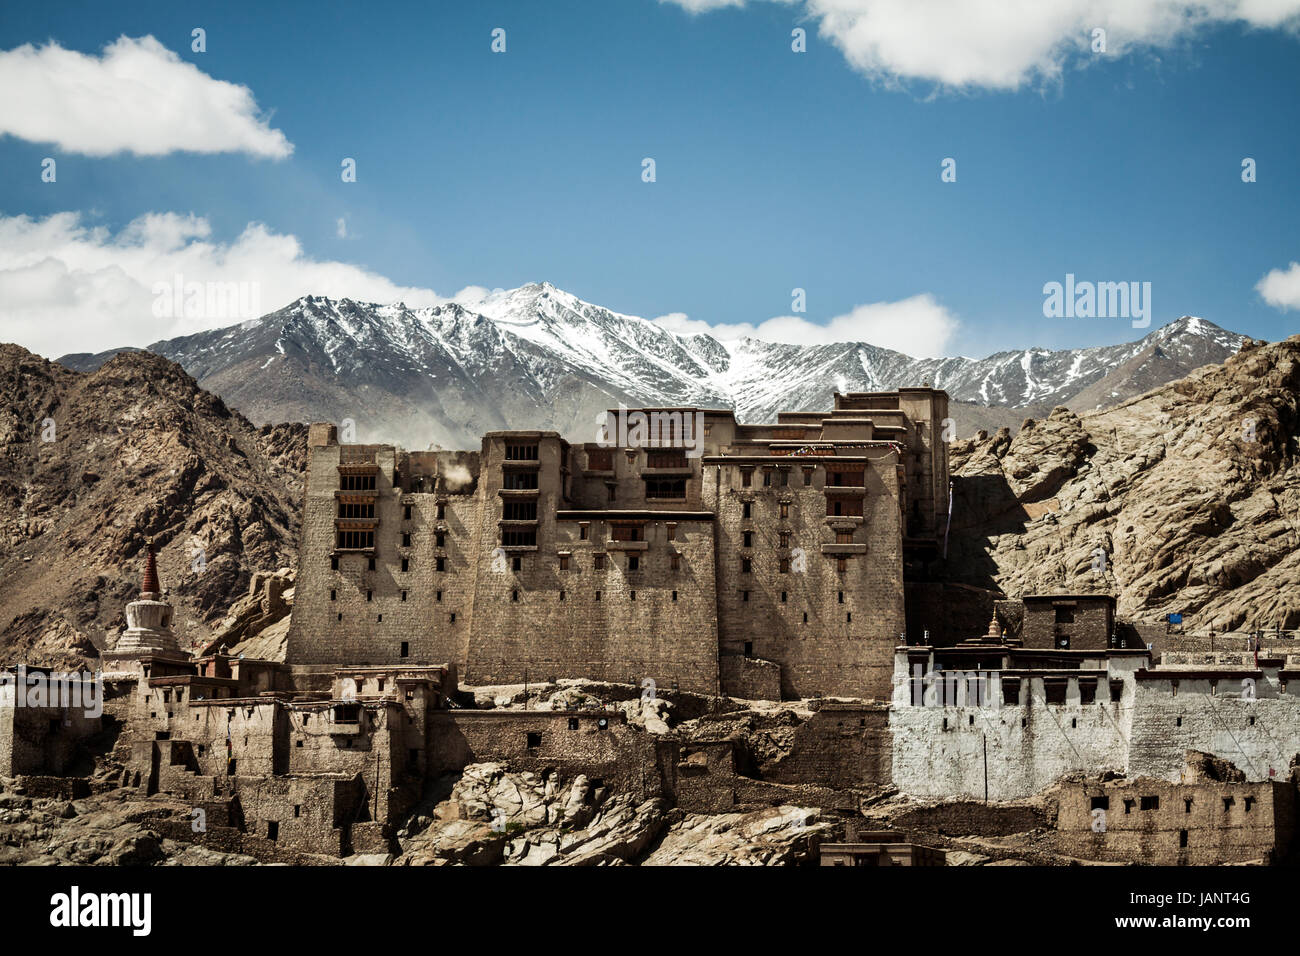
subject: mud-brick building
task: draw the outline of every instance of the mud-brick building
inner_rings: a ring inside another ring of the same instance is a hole
[[[946,517],[948,478],[943,428],[949,400],[943,391],[921,388],[836,396],[829,412],[782,413],[775,424],[742,424],[728,411],[682,408],[615,411],[592,443],[572,444],[553,431],[488,432],[477,451],[412,452],[388,445],[339,444],[334,425],[311,425],[302,541],[287,656],[298,686],[343,664],[451,663],[468,685],[582,676],[757,698],[833,695],[889,698],[894,648],[906,633],[905,567],[925,568],[937,552]]]

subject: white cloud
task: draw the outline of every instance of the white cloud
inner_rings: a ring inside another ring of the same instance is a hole
[[[134,40],[124,36],[107,46],[99,57],[65,49],[54,42],[40,48],[28,44],[0,53],[0,133],[39,143],[52,143],[66,152],[103,156],[125,152],[153,157],[179,151],[202,153],[242,152],[278,160],[292,154],[293,146],[281,131],[271,128],[260,114],[252,92],[247,87],[212,78],[149,36]]]
[[[1017,89],[1026,84],[1057,80],[1067,68],[1091,61],[1092,30],[1105,29],[1107,57],[1143,48],[1166,48],[1191,36],[1203,26],[1237,22],[1253,28],[1296,28],[1300,19],[1300,0],[987,0],[802,0],[802,12],[818,24],[820,36],[837,47],[856,70],[884,81],[919,80],[955,88]],[[724,0],[668,0],[696,13],[733,4]]]
[[[1287,270],[1275,269],[1271,270],[1256,284],[1255,289],[1269,305],[1285,310],[1295,308],[1300,310],[1300,262],[1292,261]]]
[[[927,293],[892,302],[881,302],[856,306],[848,313],[834,317],[825,324],[818,324],[801,317],[791,316],[774,317],[756,325],[748,323],[711,325],[678,312],[653,319],[656,324],[680,335],[708,334],[724,342],[747,337],[766,341],[805,345],[813,345],[846,342],[863,342],[898,351],[913,357],[936,357],[945,355],[959,325],[957,317]]]
[[[306,293],[386,303],[400,300],[414,308],[446,302],[431,289],[399,286],[382,276],[346,262],[315,260],[305,255],[295,236],[276,234],[260,223],[251,223],[231,242],[212,242],[210,225],[204,218],[167,212],[143,215],[113,234],[104,227],[85,224],[80,213],[64,212],[41,219],[0,216],[0,337],[52,358],[69,352],[96,351],[124,345],[144,345],[166,338],[224,326],[278,309]],[[183,289],[191,283],[211,284],[207,288],[231,288],[222,284],[243,283],[249,298],[230,302],[226,311],[203,316],[159,317],[154,310],[166,293],[154,294],[161,285],[174,286],[179,275]]]

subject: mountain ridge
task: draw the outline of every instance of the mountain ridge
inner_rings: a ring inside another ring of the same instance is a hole
[[[423,447],[431,443],[474,447],[483,431],[504,428],[547,428],[584,441],[600,411],[617,404],[732,408],[742,421],[774,420],[779,411],[830,408],[832,392],[883,390],[926,383],[946,389],[956,405],[959,431],[1000,427],[1066,403],[1080,411],[1112,404],[1234,354],[1245,338],[1198,317],[1184,316],[1131,343],[1054,351],[1040,347],[997,352],[981,360],[962,357],[919,359],[863,342],[799,345],[746,338],[725,342],[706,334],[678,335],[648,320],[597,306],[544,282],[419,309],[307,295],[254,321],[152,343],[147,349],[177,361],[204,387],[219,394],[255,422],[353,419],[361,437]],[[59,362],[82,372],[97,367],[102,355],[64,355]]]

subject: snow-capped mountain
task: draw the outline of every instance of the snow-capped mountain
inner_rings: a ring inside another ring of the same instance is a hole
[[[256,321],[156,343],[148,348],[178,362],[204,386],[256,421],[353,419],[360,440],[395,440],[416,448],[431,444],[475,448],[483,431],[510,427],[555,429],[578,441],[593,440],[597,413],[617,404],[729,407],[744,421],[774,420],[778,411],[830,408],[832,392],[887,389],[925,383],[946,389],[954,400],[1003,409],[1002,420],[1011,421],[1063,403],[1079,410],[1113,404],[1171,380],[1202,364],[1220,362],[1239,348],[1242,338],[1200,318],[1184,317],[1132,343],[1086,349],[1001,352],[986,358],[917,359],[865,343],[790,345],[747,339],[725,343],[706,335],[680,336],[642,318],[615,313],[542,282],[472,301],[419,309],[306,296]],[[103,356],[74,355],[60,361],[82,369],[97,367]],[[979,426],[989,419],[973,408],[966,418]]]

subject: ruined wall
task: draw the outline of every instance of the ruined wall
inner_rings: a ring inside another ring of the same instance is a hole
[[[471,762],[506,762],[511,769],[543,773],[550,769],[564,771],[567,775],[586,774],[595,786],[608,786],[642,800],[661,795],[665,789],[657,765],[655,738],[645,732],[626,724],[621,713],[582,711],[442,711],[430,715],[428,752],[431,774],[456,772]]]
[[[82,707],[54,707],[0,706],[0,774],[7,776],[35,773],[61,774],[70,770],[83,740],[99,731],[102,725],[102,717],[88,717]]]
[[[1162,865],[1211,865],[1265,859],[1288,852],[1294,839],[1295,789],[1291,782],[1179,785],[1151,779],[1070,785],[1061,788],[1055,841],[1059,852],[1091,860]]]
[[[867,789],[891,783],[892,739],[889,728],[889,705],[825,700],[811,717],[796,728],[789,754],[777,762],[763,765],[762,775],[765,780],[794,784],[815,784],[838,789]]]

